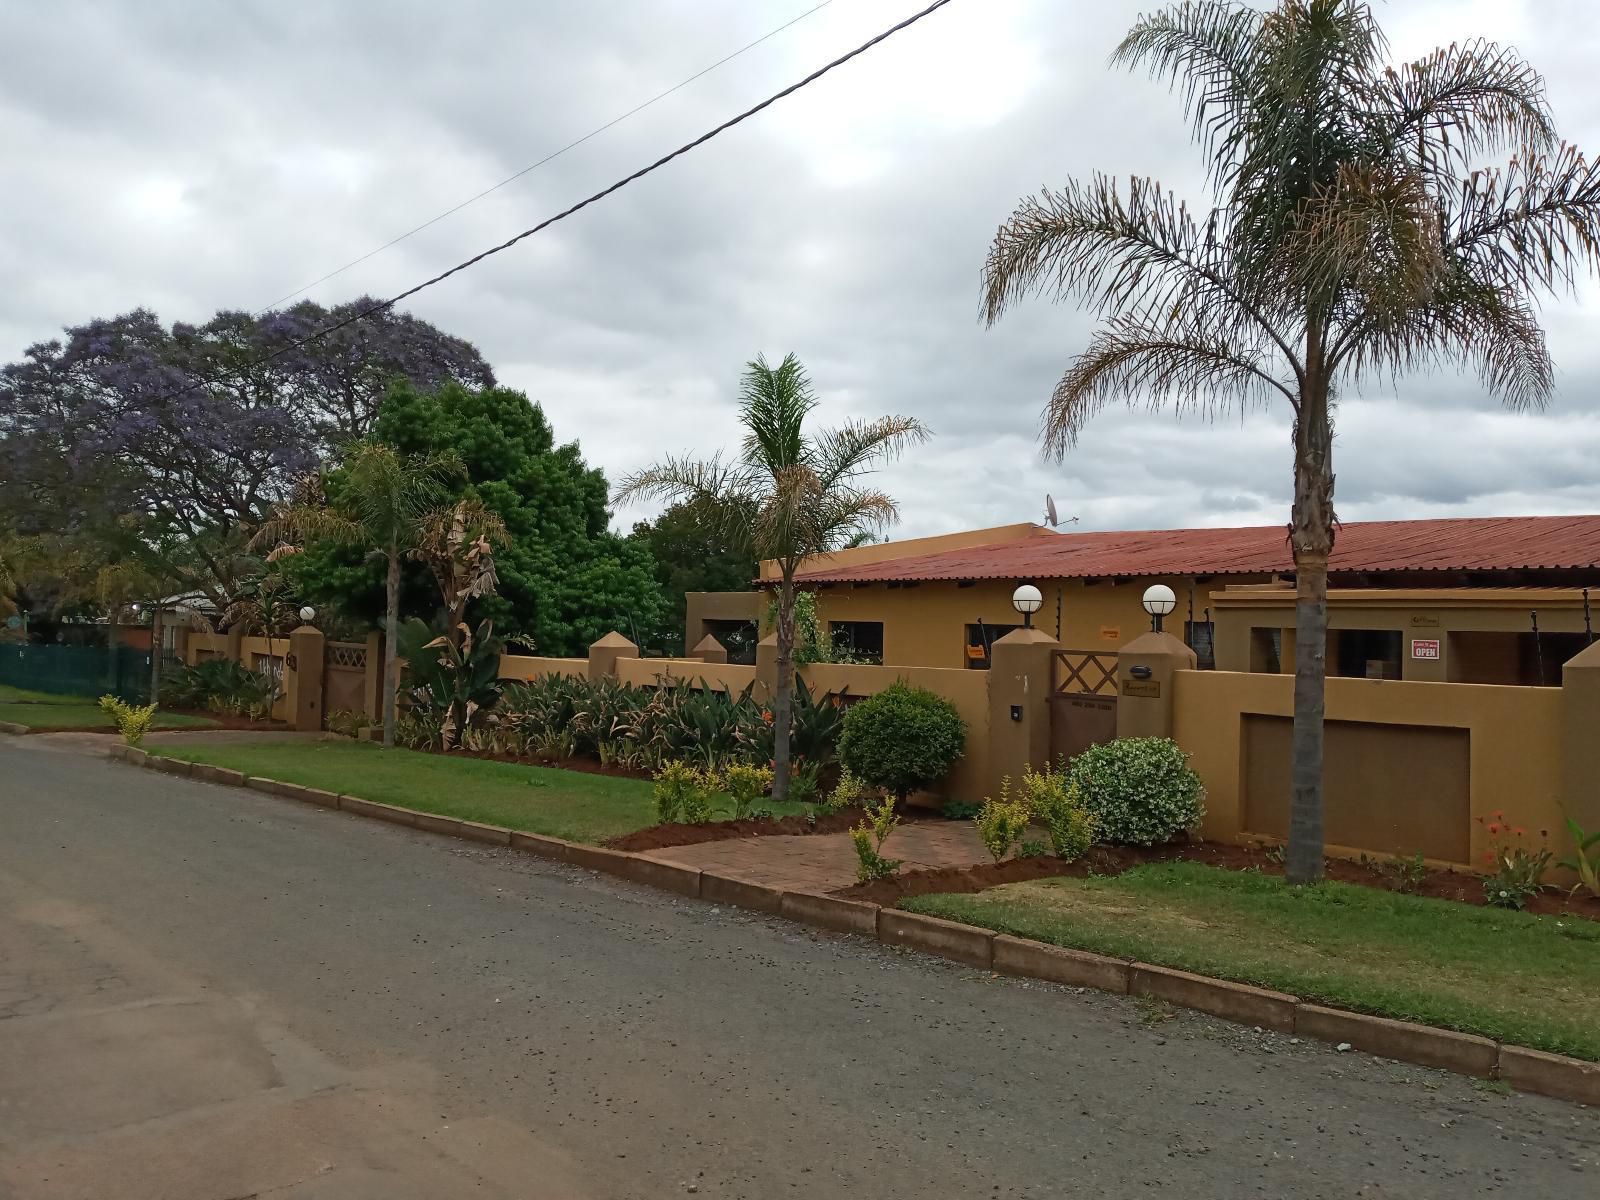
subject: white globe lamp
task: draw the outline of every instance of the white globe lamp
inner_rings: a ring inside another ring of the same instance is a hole
[[[1153,584],[1145,590],[1142,601],[1144,609],[1151,615],[1153,631],[1161,632],[1163,627],[1163,619],[1175,610],[1176,604],[1176,596],[1172,588],[1164,584]]]
[[[1013,607],[1024,617],[1024,628],[1032,628],[1033,614],[1039,611],[1043,602],[1042,594],[1036,586],[1024,583],[1016,588],[1012,596]]]

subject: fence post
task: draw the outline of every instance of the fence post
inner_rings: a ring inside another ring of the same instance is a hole
[[[728,653],[726,649],[713,635],[708,633],[693,648],[689,653],[689,657],[698,659],[706,663],[724,664],[728,662]]]
[[[365,672],[363,680],[363,711],[368,720],[380,720],[384,669],[384,634],[380,631],[371,631],[366,638]]]
[[[295,730],[306,732],[321,731],[323,719],[323,689],[325,658],[325,637],[319,629],[309,625],[301,625],[289,633],[288,657],[285,662],[286,718]],[[293,671],[289,670],[289,658],[294,662]]]
[[[1564,812],[1587,833],[1600,828],[1600,739],[1596,739],[1596,730],[1600,728],[1600,642],[1595,642],[1565,663],[1563,670],[1562,702],[1563,712],[1563,756],[1562,787]],[[1557,842],[1563,845],[1558,857],[1565,855],[1566,834],[1564,829],[1557,834]]]
[[[639,648],[631,641],[616,631],[612,631],[590,646],[588,660],[588,677],[591,682],[617,674],[616,664],[619,659],[640,657]]]
[[[239,664],[243,664],[243,648],[242,644],[246,633],[243,621],[235,621],[227,628],[225,655],[228,660]]]
[[[1167,632],[1147,632],[1120,649],[1118,659],[1117,737],[1172,737],[1175,677],[1176,671],[1197,669],[1197,655],[1182,640]]]
[[[1053,655],[1060,643],[1038,628],[1017,629],[994,642],[990,649],[989,696],[991,752],[990,759],[990,794],[997,795],[1001,778],[1019,779],[1026,767],[1039,767],[1049,763],[1051,754],[1051,699],[1053,680]]]

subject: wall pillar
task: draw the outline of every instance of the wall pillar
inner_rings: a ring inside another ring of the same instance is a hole
[[[705,663],[724,664],[728,663],[728,653],[725,647],[711,634],[707,633],[688,653],[688,657],[696,658]]]
[[[640,657],[639,648],[620,633],[613,631],[590,646],[588,658],[588,678],[592,681],[617,674],[616,664],[619,659],[636,659]]]
[[[323,723],[323,691],[325,656],[325,637],[319,629],[309,625],[301,625],[289,633],[288,655],[293,657],[295,667],[291,672],[285,662],[286,719],[295,730],[305,732],[321,731]]]
[[[226,630],[226,644],[225,655],[228,660],[237,663],[242,663],[243,657],[242,643],[245,636],[245,628],[243,622],[236,621]]]
[[[1122,647],[1118,656],[1117,737],[1172,737],[1175,678],[1176,671],[1197,669],[1197,655],[1182,640],[1167,632],[1148,632]]]
[[[1008,777],[1015,783],[1028,767],[1039,768],[1051,762],[1051,700],[1053,680],[1053,655],[1061,643],[1039,628],[1016,629],[991,645],[989,679],[990,737],[990,795],[998,795],[1001,779]]]
[[[1600,739],[1595,736],[1600,727],[1600,642],[1595,642],[1568,661],[1563,667],[1562,712],[1563,727],[1562,802],[1565,815],[1578,823],[1586,834],[1600,828]],[[1551,832],[1558,858],[1569,857],[1570,839],[1564,826]]]

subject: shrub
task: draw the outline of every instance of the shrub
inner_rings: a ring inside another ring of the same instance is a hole
[[[862,780],[849,771],[843,770],[832,792],[823,800],[820,806],[824,812],[839,812],[858,804],[864,804],[873,797],[872,789]]]
[[[1002,861],[1027,832],[1030,814],[1027,807],[1022,801],[1010,799],[1010,780],[1006,778],[1002,780],[999,799],[986,798],[975,821],[979,836],[995,863]]]
[[[731,803],[731,814],[736,820],[750,816],[757,801],[766,794],[773,781],[773,773],[769,768],[740,764],[732,764],[719,773],[722,790],[729,796]]]
[[[326,717],[326,727],[330,732],[343,736],[353,738],[358,737],[363,729],[370,724],[364,714],[350,709],[338,709],[328,713]]]
[[[869,784],[886,789],[900,799],[943,778],[963,752],[965,725],[955,707],[941,696],[901,682],[851,707],[845,715],[838,750],[845,767]]]
[[[1065,773],[1069,784],[1077,787],[1084,804],[1095,820],[1098,837],[1110,844],[1151,846],[1166,843],[1197,827],[1204,815],[1202,783],[1175,742],[1164,737],[1125,738],[1094,746],[1073,758]]]
[[[1533,850],[1524,844],[1526,830],[1509,826],[1501,813],[1496,812],[1490,819],[1476,818],[1486,827],[1492,850],[1484,857],[1493,870],[1483,881],[1485,900],[1489,906],[1518,910],[1526,906],[1527,900],[1543,889],[1542,877],[1554,857],[1548,846]]]
[[[857,880],[864,883],[894,875],[904,860],[887,859],[882,854],[882,848],[888,837],[898,826],[900,819],[894,810],[895,799],[887,796],[876,810],[868,809],[869,822],[866,818],[849,832],[858,858]]]
[[[654,774],[653,794],[658,822],[663,824],[677,822],[696,824],[709,820],[711,812],[711,794],[715,791],[716,777],[682,761],[670,761]]]
[[[1600,829],[1588,834],[1576,821],[1569,817],[1566,821],[1567,830],[1574,845],[1575,853],[1574,858],[1561,860],[1560,866],[1574,872],[1579,881],[1572,890],[1585,889],[1595,898],[1600,898]]]
[[[115,696],[110,694],[100,697],[98,703],[100,708],[110,716],[127,745],[138,746],[152,725],[159,706],[153,703],[146,706],[135,706],[127,704]]]
[[[1093,843],[1096,832],[1096,820],[1085,804],[1078,785],[1047,765],[1043,772],[1025,771],[1022,780],[1022,799],[1033,818],[1046,827],[1049,833],[1054,854],[1065,861],[1073,861],[1085,854]]]

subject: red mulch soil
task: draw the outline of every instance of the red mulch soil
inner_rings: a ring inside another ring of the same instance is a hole
[[[1283,875],[1283,863],[1266,849],[1203,842],[1149,848],[1127,847],[1096,847],[1084,858],[1068,864],[1049,857],[902,873],[894,877],[837,890],[834,895],[889,906],[909,897],[938,893],[974,893],[1002,884],[1056,876],[1114,875],[1143,863],[1175,860],[1192,861],[1227,870],[1257,870],[1270,875]],[[1482,877],[1472,873],[1430,868],[1410,894],[1484,906]],[[1570,916],[1600,921],[1600,898],[1550,889],[1529,899],[1526,911],[1537,914]],[[1326,878],[1350,884],[1394,891],[1394,873],[1377,865],[1332,858],[1325,860]]]

